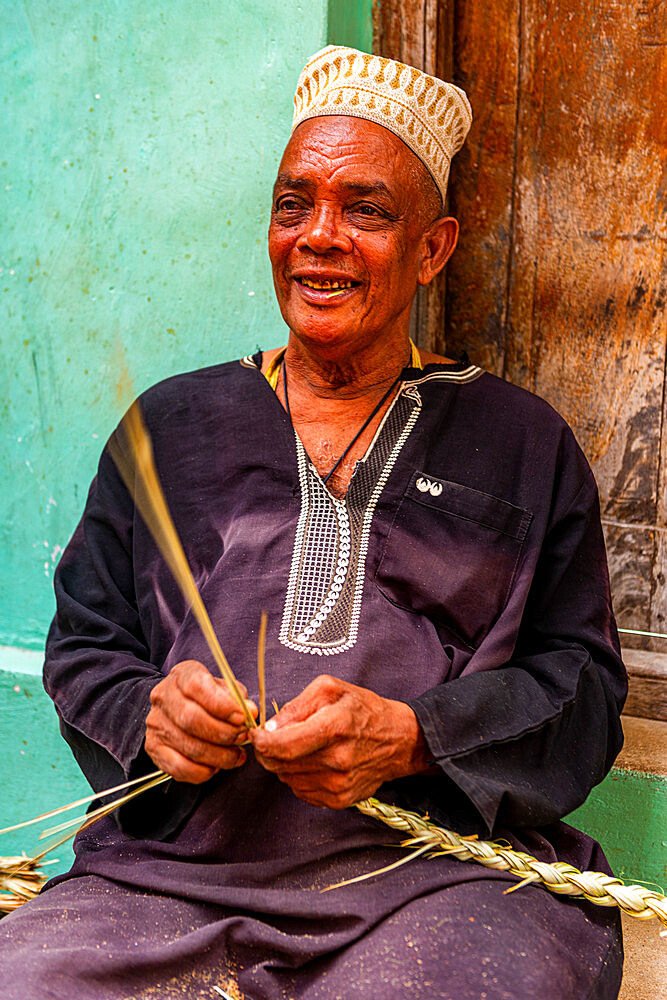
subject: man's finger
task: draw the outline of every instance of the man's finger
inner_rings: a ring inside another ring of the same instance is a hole
[[[147,746],[163,745],[171,747],[195,763],[209,765],[216,768],[232,766],[237,758],[239,748],[232,744],[222,745],[205,741],[189,734],[162,720],[157,726],[150,725],[147,729]]]
[[[181,734],[148,730],[145,742],[146,751],[157,766],[179,780],[197,783],[207,780],[220,770],[228,770],[241,766],[247,759],[247,752],[241,747],[220,747],[189,739],[183,739]]]
[[[281,782],[288,785],[295,796],[312,805],[329,808],[338,809],[348,808],[362,796],[356,794],[348,788],[340,790],[331,788],[317,780],[311,775],[278,775],[277,776]]]
[[[345,692],[345,683],[329,675],[320,675],[308,684],[301,693],[283,706],[278,714],[267,722],[266,727],[270,732],[285,726],[304,721],[326,705],[334,704]]]
[[[218,768],[227,768],[234,765],[238,755],[238,740],[239,730],[227,726],[222,727],[217,723],[212,729],[215,739],[207,740],[200,732],[187,731],[158,708],[152,707],[146,719],[146,749],[153,757],[153,751],[162,746],[171,747],[195,763],[206,764]],[[217,737],[221,728],[227,729],[224,740]],[[245,735],[245,730],[239,731]]]
[[[314,754],[330,745],[337,737],[337,728],[334,723],[334,709],[328,705],[320,708],[302,722],[289,723],[277,729],[255,729],[250,732],[250,737],[259,754],[264,757],[282,761],[294,761]]]
[[[215,676],[199,661],[182,661],[173,667],[165,680],[173,682],[184,696],[203,705],[210,714],[229,721],[235,725],[243,725],[245,720],[242,710],[223,679]],[[243,684],[239,683],[239,688],[253,717],[257,717],[258,711],[257,706],[247,699],[247,690]]]
[[[231,723],[231,716],[225,721],[213,715],[199,703],[179,693],[177,697],[170,696],[166,691],[162,697],[157,691],[147,721],[148,725],[162,719],[168,720],[177,729],[209,743],[223,745],[232,744],[246,731],[242,721],[237,726]]]
[[[151,703],[160,707],[175,721],[181,725],[181,717],[185,728],[192,724],[196,729],[197,723],[193,718],[191,723],[186,720],[188,715],[196,716],[196,707],[204,713],[209,727],[219,721],[238,728],[245,726],[245,719],[235,700],[221,680],[212,677],[204,666],[196,661],[187,661],[176,665],[168,675],[153,688],[150,697]],[[256,717],[258,708],[251,701],[245,701],[252,715]],[[219,739],[212,732],[209,739]],[[204,716],[199,716],[199,721],[204,723]]]
[[[202,783],[210,779],[218,770],[213,767],[195,763],[173,748],[168,746],[161,746],[152,752],[147,747],[147,751],[156,765],[162,770],[178,781],[196,784]]]

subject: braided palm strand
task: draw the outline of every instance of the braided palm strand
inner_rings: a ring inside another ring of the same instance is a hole
[[[637,885],[625,885],[619,879],[600,872],[580,871],[566,862],[543,863],[526,853],[512,849],[496,842],[463,837],[455,832],[438,826],[416,813],[387,804],[371,797],[354,804],[361,812],[411,836],[404,846],[430,845],[438,853],[451,854],[462,861],[476,861],[488,867],[509,872],[525,881],[538,882],[554,893],[585,898],[599,906],[617,906],[629,916],[644,920],[656,916],[667,928],[667,898],[659,892]]]

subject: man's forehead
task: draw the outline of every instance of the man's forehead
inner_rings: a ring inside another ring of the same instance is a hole
[[[285,149],[285,154],[319,145],[343,152],[347,154],[354,153],[362,157],[374,155],[378,148],[419,161],[417,157],[401,139],[389,129],[375,122],[346,115],[317,116],[300,124],[293,132]]]
[[[366,189],[390,195],[416,171],[424,168],[413,152],[391,131],[375,123],[347,116],[325,116],[304,121],[293,133],[283,155],[276,183],[312,184],[323,169],[336,173],[340,185],[350,188]]]

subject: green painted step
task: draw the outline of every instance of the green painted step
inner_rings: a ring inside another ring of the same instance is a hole
[[[40,676],[0,669],[0,758],[3,762],[0,804],[0,828],[15,824],[89,794],[90,789],[60,734],[57,717],[53,705],[43,689]],[[37,839],[41,828],[37,826],[0,836],[0,855],[9,856],[25,852],[32,855],[39,853],[46,846]],[[44,870],[49,874],[55,874],[72,866],[73,854],[69,844],[63,844],[54,854],[58,860]]]
[[[591,835],[601,843],[615,874],[625,880],[655,883],[664,890],[667,878],[667,722],[623,716],[625,745],[609,775],[590,794],[585,803],[566,818],[567,822]]]

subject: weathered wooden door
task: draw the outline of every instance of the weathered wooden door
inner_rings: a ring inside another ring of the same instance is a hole
[[[654,0],[638,3],[580,0],[385,0],[375,8],[375,50],[450,77],[467,91],[476,117],[467,143],[455,161],[450,189],[450,210],[462,223],[461,241],[444,282],[420,301],[415,330],[422,344],[455,354],[464,348],[481,365],[546,397],[570,422],[592,464],[599,483],[617,616],[621,626],[658,633],[667,633],[667,319],[667,3]],[[667,640],[623,634],[626,645],[667,652]]]

